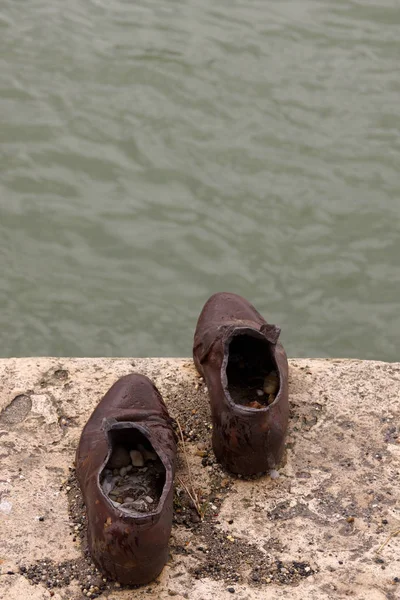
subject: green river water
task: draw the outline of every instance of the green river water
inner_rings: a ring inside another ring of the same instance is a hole
[[[400,3],[396,0],[165,0],[68,0],[0,0],[0,356],[190,356],[195,321],[206,298],[217,290],[233,291],[248,297],[268,320],[282,326],[282,339],[289,356],[352,357],[399,361],[400,307]]]

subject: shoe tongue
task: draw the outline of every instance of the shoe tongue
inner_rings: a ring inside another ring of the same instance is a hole
[[[265,324],[261,326],[260,330],[268,341],[273,344],[276,344],[280,335],[281,331],[281,329],[277,326],[273,324]]]
[[[234,331],[241,328],[245,329],[247,328],[256,331],[260,332],[266,340],[275,345],[277,342],[281,332],[281,330],[277,325],[265,323],[260,326],[255,326],[254,322],[247,321],[243,320],[244,321],[238,321],[233,324],[222,326],[220,330],[222,334],[225,339],[231,335]]]
[[[203,332],[200,340],[196,343],[195,339],[195,352],[197,353],[200,363],[204,362],[215,342],[220,340],[224,342],[233,335],[236,330],[244,329],[252,330],[261,334],[266,340],[275,345],[279,337],[281,331],[279,327],[275,325],[265,323],[260,326],[253,321],[249,321],[236,319],[227,324],[220,325],[219,328],[211,327]]]
[[[120,411],[120,419],[118,420],[112,417],[105,417],[102,422],[102,429],[107,433],[112,430],[122,429],[137,428],[139,429],[144,427],[147,429],[153,425],[170,427],[170,421],[157,411],[153,409],[154,410],[137,409],[133,408],[131,409],[125,409],[124,411]]]

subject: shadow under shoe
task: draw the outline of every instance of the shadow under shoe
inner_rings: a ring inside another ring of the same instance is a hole
[[[283,347],[278,341],[280,330],[277,326],[269,324],[246,299],[231,293],[216,293],[208,300],[199,317],[194,338],[193,358],[197,369],[204,376],[209,392],[213,425],[212,439],[214,452],[218,461],[231,472],[247,476],[258,474],[277,467],[282,459],[289,412],[288,395],[288,361]]]
[[[93,559],[100,569],[110,578],[124,584],[146,584],[156,578],[163,568],[168,558],[168,548],[173,512],[173,483],[176,454],[176,439],[166,407],[157,389],[147,377],[137,374],[130,374],[117,381],[106,394],[93,412],[82,432],[76,455],[76,472],[86,506],[89,549]]]

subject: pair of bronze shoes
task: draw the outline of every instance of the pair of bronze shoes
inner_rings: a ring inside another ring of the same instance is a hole
[[[130,374],[117,381],[98,404],[82,432],[76,456],[76,472],[86,506],[89,549],[96,564],[110,578],[124,584],[145,584],[154,579],[162,570],[168,557],[168,546],[173,514],[173,486],[176,452],[176,439],[171,418],[158,390],[148,378],[139,374]],[[210,398],[213,428],[212,440],[215,456],[224,467],[233,473],[249,476],[276,468],[282,457],[288,417],[288,367],[286,354],[278,339],[280,332],[278,327],[268,324],[249,302],[235,294],[219,293],[212,296],[205,305],[198,320],[194,338],[193,356],[196,367],[205,380]]]

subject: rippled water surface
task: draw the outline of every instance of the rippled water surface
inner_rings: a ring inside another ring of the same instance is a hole
[[[250,298],[267,319],[282,326],[283,341],[290,356],[334,356],[398,360],[400,327],[400,5],[397,0],[167,0],[68,0],[1,0],[0,15],[0,355],[190,355],[195,318],[207,297],[216,290],[234,291]]]

